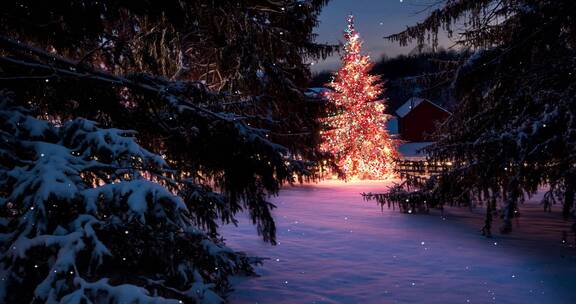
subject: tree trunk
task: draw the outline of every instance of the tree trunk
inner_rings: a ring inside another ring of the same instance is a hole
[[[572,213],[573,205],[574,205],[575,191],[575,180],[576,180],[574,176],[570,175],[565,180],[565,189],[564,196],[563,211],[563,215],[564,219],[569,219]]]

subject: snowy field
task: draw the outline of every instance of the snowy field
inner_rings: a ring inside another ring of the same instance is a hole
[[[389,209],[380,210],[376,203],[363,201],[359,193],[386,189],[386,182],[359,182],[347,183],[332,181],[318,184],[286,188],[274,201],[278,207],[275,212],[278,228],[278,246],[263,244],[256,235],[255,229],[244,221],[239,227],[227,226],[223,232],[230,247],[255,255],[270,258],[256,271],[262,276],[255,278],[238,278],[234,280],[235,291],[229,297],[230,303],[483,303],[576,303],[576,252],[573,233],[566,242],[562,243],[562,231],[569,230],[570,224],[553,218],[559,217],[558,213],[543,215],[549,219],[533,221],[527,219],[541,213],[541,207],[534,203],[523,206],[522,212],[524,217],[515,223],[515,233],[508,236],[497,235],[490,240],[479,235],[483,210],[449,210],[445,214],[419,215],[405,215]]]

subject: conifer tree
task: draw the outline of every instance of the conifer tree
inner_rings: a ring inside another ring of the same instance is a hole
[[[342,65],[329,85],[334,91],[328,95],[330,110],[336,113],[324,119],[327,129],[323,133],[322,149],[333,154],[339,167],[347,178],[380,179],[392,175],[396,153],[395,140],[389,135],[386,129],[386,124],[388,117],[385,113],[385,105],[383,100],[377,100],[382,92],[382,85],[379,81],[379,77],[369,74],[372,64],[369,56],[361,54],[362,41],[354,26],[354,17],[350,15],[347,19],[348,24],[344,34],[345,39],[344,52],[341,57]]]
[[[326,56],[333,47],[314,43],[312,31],[325,0],[293,1],[142,1],[88,0],[51,2],[26,0],[0,3],[0,303],[221,303],[230,288],[229,275],[251,273],[253,260],[224,246],[219,225],[236,223],[236,214],[245,211],[264,241],[275,244],[276,229],[268,196],[276,194],[282,184],[295,182],[294,176],[313,179],[312,160],[323,157],[318,148],[317,106],[308,102],[303,93],[309,74],[308,59]]]
[[[482,230],[485,235],[491,235],[492,220],[497,213],[503,218],[502,232],[511,232],[512,219],[520,215],[519,204],[542,188],[548,189],[543,200],[544,209],[551,210],[551,204],[561,203],[564,218],[573,218],[575,213],[576,173],[574,162],[576,155],[576,60],[576,25],[573,14],[576,8],[576,2],[569,0],[522,0],[518,1],[472,0],[440,1],[424,21],[388,38],[403,45],[416,40],[421,46],[427,41],[437,44],[439,31],[445,30],[456,38],[460,48],[471,50],[471,54],[449,73],[452,89],[452,96],[459,104],[454,113],[437,135],[438,142],[427,149],[433,162],[450,161],[453,165],[444,172],[424,183],[414,180],[406,182],[420,189],[415,192],[397,188],[388,196],[382,196],[382,201],[412,202],[432,207],[441,207],[445,204],[469,205],[478,200],[486,206],[486,221]]]

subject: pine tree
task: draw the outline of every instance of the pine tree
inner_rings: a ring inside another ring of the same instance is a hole
[[[135,131],[99,128],[93,121],[78,118],[59,125],[33,117],[29,111],[17,105],[12,94],[0,91],[0,196],[1,214],[0,297],[3,303],[18,303],[30,298],[39,303],[84,303],[88,302],[123,303],[183,303],[181,301],[199,303],[220,303],[224,301],[218,294],[228,289],[227,275],[251,272],[251,259],[226,247],[221,241],[207,233],[217,224],[214,218],[202,215],[195,206],[214,205],[216,210],[226,208],[224,197],[189,181],[179,181],[177,177],[168,173],[173,171],[165,159],[139,146],[134,137]]]
[[[348,24],[344,34],[346,41],[341,59],[342,66],[329,86],[334,90],[328,96],[330,109],[337,113],[331,115],[324,120],[327,130],[323,132],[323,138],[322,149],[333,154],[336,160],[337,165],[342,171],[346,178],[381,179],[391,175],[393,170],[396,153],[396,144],[386,130],[386,124],[388,117],[385,113],[384,100],[377,100],[382,92],[382,86],[379,82],[379,77],[368,74],[372,66],[369,56],[361,54],[362,42],[354,26],[354,16],[349,16],[347,20]]]
[[[452,96],[459,104],[450,120],[440,129],[439,141],[428,149],[433,162],[450,161],[453,165],[445,172],[419,185],[420,191],[407,194],[428,198],[419,202],[441,208],[443,204],[470,205],[473,199],[486,205],[486,222],[482,232],[489,236],[494,213],[502,215],[504,225],[500,228],[504,232],[511,231],[513,218],[519,216],[518,208],[527,196],[533,195],[543,187],[549,188],[542,203],[548,211],[554,202],[561,202],[563,216],[569,218],[575,215],[576,169],[573,162],[576,157],[576,60],[576,25],[573,14],[576,8],[576,2],[569,0],[522,0],[518,1],[472,0],[443,1],[424,21],[388,38],[405,45],[414,40],[422,45],[428,40],[437,44],[438,32],[443,29],[458,38],[457,43],[462,48],[470,50],[471,54],[451,73]],[[392,195],[388,197],[397,202],[406,201],[406,195]],[[453,32],[456,28],[461,29],[459,33]],[[395,194],[406,194],[397,190]]]
[[[282,184],[296,182],[295,178],[314,178],[312,159],[324,157],[315,144],[318,139],[317,105],[308,103],[303,92],[309,73],[308,59],[326,56],[333,47],[314,43],[312,31],[325,0],[305,1],[149,1],[85,0],[52,2],[25,0],[0,4],[0,87],[2,91],[0,117],[0,302],[135,303],[220,303],[230,287],[228,276],[252,272],[251,259],[224,246],[218,226],[236,223],[236,215],[245,211],[265,242],[275,243],[276,229],[268,196],[276,194]]]

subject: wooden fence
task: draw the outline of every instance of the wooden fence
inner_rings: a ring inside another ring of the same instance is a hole
[[[413,160],[401,159],[396,162],[396,166],[395,170],[399,173],[401,177],[408,175],[413,176],[428,176],[438,174],[443,172],[447,170],[453,164],[450,162],[432,162],[425,160]]]

